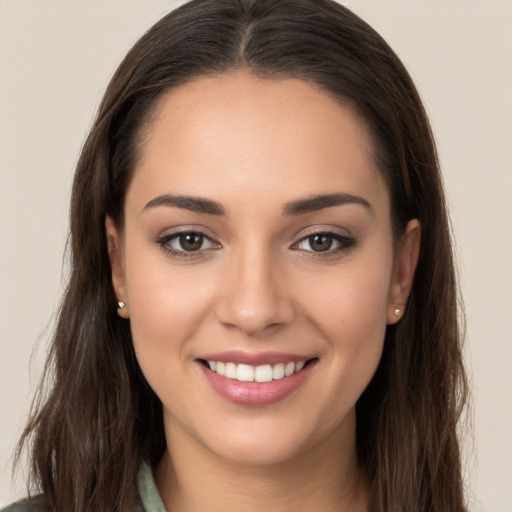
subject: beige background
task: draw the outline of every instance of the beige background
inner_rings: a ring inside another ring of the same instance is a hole
[[[69,188],[78,153],[106,83],[127,49],[146,28],[179,2],[156,0],[0,0],[0,418],[0,505],[23,494],[23,477],[10,485],[10,457],[28,410],[30,397],[36,387],[47,340],[44,331],[58,302],[63,280],[61,270],[66,233]],[[512,0],[350,0],[345,2],[378,30],[404,60],[423,95],[438,140],[458,246],[463,291],[466,299],[469,348],[467,355],[473,372],[475,449],[468,443],[468,484],[472,489],[472,511],[512,512],[512,332],[510,318],[512,302],[512,97]],[[32,351],[39,337],[40,342],[29,367]]]

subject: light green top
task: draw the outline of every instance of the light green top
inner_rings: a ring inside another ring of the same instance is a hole
[[[139,471],[138,482],[139,493],[142,503],[144,512],[166,512],[160,497],[154,480],[152,471],[148,464],[144,464]]]
[[[149,465],[144,464],[139,471],[138,480],[138,487],[141,504],[138,505],[133,512],[166,512],[158,492],[151,469]],[[35,512],[34,503],[31,499],[23,502],[14,504],[0,510],[0,512]]]

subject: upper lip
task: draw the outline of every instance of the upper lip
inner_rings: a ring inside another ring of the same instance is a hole
[[[231,362],[237,364],[245,364],[253,366],[258,366],[266,364],[275,365],[273,364],[306,361],[312,358],[311,356],[306,356],[292,353],[274,352],[266,352],[254,353],[236,350],[205,354],[198,359],[210,361],[222,362],[226,363]]]

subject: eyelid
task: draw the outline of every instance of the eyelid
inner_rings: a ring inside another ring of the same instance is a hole
[[[178,228],[166,231],[162,234],[155,237],[154,242],[157,245],[164,251],[172,256],[180,258],[197,258],[206,255],[207,252],[221,248],[221,244],[214,239],[211,235],[206,234],[204,228],[191,226],[181,226]],[[195,251],[188,251],[175,248],[170,245],[170,242],[175,240],[185,234],[197,234],[202,236],[204,241],[208,241],[211,246],[206,248],[202,248]]]
[[[205,232],[209,230],[201,226],[180,226],[176,228],[171,228],[156,237],[153,241],[161,249],[172,256],[180,258],[197,258],[204,257],[213,250],[221,249],[223,245],[216,241],[214,237]],[[302,252],[307,253],[309,257],[324,258],[332,257],[348,251],[357,245],[358,241],[351,234],[347,234],[347,229],[342,233],[340,228],[336,228],[329,226],[324,227],[317,227],[301,234],[297,236],[297,241],[292,244],[290,249]],[[176,240],[181,235],[190,233],[197,234],[202,236],[204,241],[209,242],[209,247],[203,248],[193,251],[189,251],[172,247],[169,242]],[[315,235],[324,235],[333,238],[336,243],[336,247],[327,249],[324,251],[316,251],[299,247],[299,245]]]
[[[338,255],[351,249],[357,245],[358,240],[351,235],[346,233],[342,233],[336,230],[332,228],[317,228],[302,234],[298,240],[291,247],[291,249],[304,252],[302,253],[309,253],[308,256],[319,258]],[[310,250],[298,247],[298,245],[306,241],[310,238],[317,235],[325,235],[333,238],[339,245],[333,249],[328,249],[324,251],[318,251]]]

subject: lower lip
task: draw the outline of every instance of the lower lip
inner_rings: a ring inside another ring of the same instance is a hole
[[[268,405],[272,404],[284,399],[298,389],[308,376],[315,365],[312,361],[300,371],[290,376],[262,383],[252,382],[244,382],[222,376],[210,370],[203,363],[199,362],[200,367],[213,390],[221,396],[231,402],[236,404],[256,407]]]

